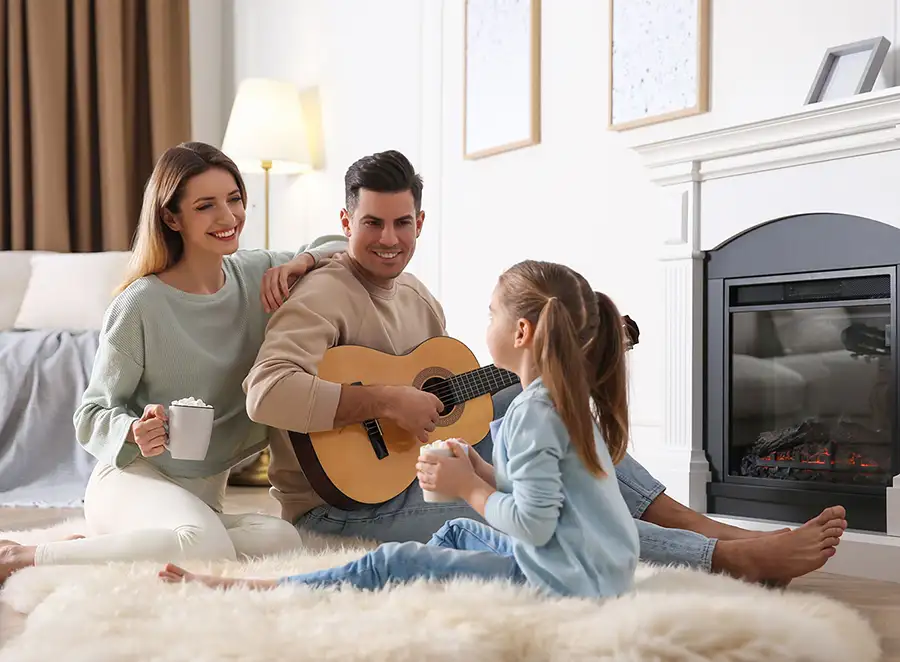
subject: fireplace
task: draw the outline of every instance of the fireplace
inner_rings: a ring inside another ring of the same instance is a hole
[[[873,220],[841,214],[804,214],[786,217],[752,228],[706,253],[705,269],[704,444],[711,466],[711,481],[707,487],[708,510],[712,513],[788,521],[805,521],[830,504],[843,504],[857,529],[885,532],[885,489],[900,470],[898,411],[897,319],[898,309],[897,272],[900,265],[900,230]]]

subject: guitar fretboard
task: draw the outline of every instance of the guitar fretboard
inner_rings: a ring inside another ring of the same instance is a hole
[[[518,376],[509,371],[490,365],[454,376],[430,387],[424,389],[437,395],[446,407],[451,407],[466,401],[488,394],[494,394],[506,388],[519,382]]]

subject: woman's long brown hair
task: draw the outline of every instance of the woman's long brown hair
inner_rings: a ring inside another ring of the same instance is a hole
[[[158,160],[145,188],[140,216],[126,277],[114,294],[119,294],[135,281],[147,275],[159,273],[174,265],[182,257],[184,245],[180,234],[166,225],[164,221],[164,210],[176,215],[180,211],[181,203],[188,180],[213,168],[223,169],[233,175],[245,207],[247,202],[246,188],[239,169],[229,157],[213,146],[198,142],[187,142],[166,150]]]
[[[615,464],[625,455],[628,442],[627,386],[622,321],[613,302],[603,295],[596,296],[582,276],[568,267],[550,262],[526,261],[515,265],[501,276],[502,302],[514,319],[526,319],[534,325],[534,355],[537,369],[581,459],[592,474],[600,476],[605,474],[596,452],[593,427],[596,422]]]

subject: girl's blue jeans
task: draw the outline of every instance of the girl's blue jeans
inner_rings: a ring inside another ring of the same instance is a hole
[[[377,590],[391,583],[404,583],[418,579],[443,580],[459,577],[483,579],[503,579],[525,584],[525,578],[513,556],[512,547],[508,536],[484,524],[471,519],[461,518],[446,522],[427,544],[415,542],[387,542],[360,558],[341,567],[286,577],[281,582],[321,587],[348,584],[363,590]]]

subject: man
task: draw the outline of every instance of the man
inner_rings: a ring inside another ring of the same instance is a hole
[[[448,518],[479,516],[466,504],[425,503],[417,483],[389,502],[367,510],[347,511],[326,505],[311,488],[300,467],[285,430],[308,432],[329,430],[375,418],[388,418],[424,441],[434,428],[441,406],[436,397],[409,387],[361,386],[325,382],[316,376],[317,367],[327,349],[339,345],[360,345],[399,356],[430,337],[446,334],[442,308],[423,284],[404,270],[412,256],[426,216],[421,208],[422,181],[406,158],[397,152],[386,152],[362,158],[351,166],[345,176],[346,205],[340,219],[349,244],[347,253],[325,262],[299,282],[288,299],[272,317],[257,362],[244,382],[250,418],[273,427],[269,476],[274,497],[282,503],[282,516],[299,527],[321,532],[389,541],[427,540]],[[626,457],[617,472],[623,495],[638,523],[644,560],[725,570],[740,577],[783,581],[821,566],[824,561],[825,522],[808,524],[800,531],[767,536],[723,525],[685,508],[664,494],[664,488],[634,460]],[[514,387],[494,396],[495,413],[501,416],[520,389]],[[492,444],[488,437],[474,448],[486,459],[491,458]],[[838,536],[837,525],[829,527],[829,540]],[[678,526],[690,526],[694,531],[673,529]]]
[[[305,432],[324,431],[376,418],[389,419],[425,442],[443,408],[437,396],[409,387],[344,385],[326,382],[316,377],[317,367],[327,349],[337,345],[356,344],[398,356],[431,337],[445,335],[445,320],[441,306],[423,284],[404,270],[412,256],[426,216],[421,208],[422,180],[401,153],[389,151],[362,158],[350,167],[345,176],[346,207],[341,213],[342,229],[349,240],[348,251],[320,265],[301,280],[270,321],[257,361],[245,381],[249,416],[275,428]],[[361,536],[382,541],[426,540],[449,518],[475,515],[468,505],[425,503],[417,483],[389,502],[369,510],[347,511],[325,505],[306,480],[285,432],[272,434],[269,475],[273,496],[282,503],[282,516],[300,527],[327,533]],[[475,447],[487,459],[492,455],[488,439]]]

